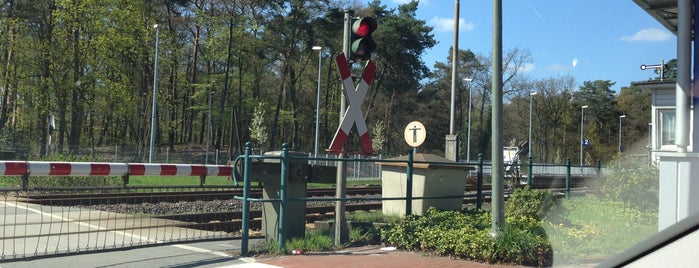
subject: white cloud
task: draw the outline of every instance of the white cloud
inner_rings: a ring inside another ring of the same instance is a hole
[[[578,59],[576,58],[574,58],[572,62],[572,67],[574,68],[576,67],[578,63]]]
[[[671,39],[673,35],[669,32],[665,30],[658,28],[645,28],[647,29],[642,29],[630,36],[623,36],[619,39],[622,41],[629,42],[659,42],[666,41]]]
[[[435,30],[439,32],[448,32],[453,31],[454,27],[454,18],[447,18],[433,17],[429,22],[430,25],[434,26]],[[470,31],[475,28],[475,24],[472,22],[466,22],[460,18],[459,21],[459,31]]]
[[[523,66],[522,67],[521,72],[525,73],[529,73],[532,72],[536,69],[536,65],[533,63],[527,63]]]

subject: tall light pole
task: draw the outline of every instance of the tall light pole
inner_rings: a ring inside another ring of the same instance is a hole
[[[625,118],[626,116],[627,115],[622,115],[620,116],[619,117],[619,147],[619,152],[622,152],[622,118]]]
[[[149,163],[153,163],[153,156],[154,146],[156,119],[157,92],[158,82],[158,59],[159,37],[159,26],[160,25],[156,24],[153,26],[156,30],[156,44],[155,48],[154,71],[153,91],[152,104],[152,108],[151,127],[149,153]]]
[[[470,162],[470,148],[471,128],[471,115],[472,99],[471,88],[470,83],[471,83],[473,79],[471,78],[464,78],[464,81],[467,82],[469,94],[468,115],[468,120],[467,141],[467,154],[466,158],[467,162]]]
[[[583,164],[583,153],[584,133],[584,113],[586,108],[589,106],[585,105],[581,107],[581,111],[582,111],[581,115],[580,140],[580,165],[582,168]]]
[[[211,121],[211,103],[212,97],[215,93],[214,89],[209,93],[208,100],[208,112],[207,133],[207,142],[206,147],[205,164],[208,164],[209,151],[211,135],[212,122]]]
[[[530,95],[529,114],[529,122],[528,141],[528,155],[530,159],[532,156],[532,112],[533,100],[533,96],[539,94],[536,92],[531,92]]]
[[[452,50],[451,89],[450,114],[449,132],[445,139],[445,158],[454,161],[458,161],[458,137],[455,133],[455,102],[457,78],[458,63],[457,59],[458,55],[459,12],[459,6],[460,8],[459,0],[455,0],[454,7],[454,34]]]
[[[322,46],[313,46],[311,50],[318,51],[318,76],[317,89],[316,112],[316,117],[315,134],[314,157],[318,157],[319,131],[319,127],[320,105],[320,100],[321,82],[322,50]]]

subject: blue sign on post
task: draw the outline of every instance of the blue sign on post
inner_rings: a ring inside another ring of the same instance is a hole
[[[591,144],[590,143],[589,139],[583,139],[582,143],[583,147],[587,147]]]

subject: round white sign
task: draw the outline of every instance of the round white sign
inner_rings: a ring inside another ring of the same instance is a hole
[[[421,122],[417,121],[413,121],[406,126],[404,133],[404,137],[407,144],[412,147],[417,147],[421,145],[425,141],[426,137],[426,130],[424,126]]]

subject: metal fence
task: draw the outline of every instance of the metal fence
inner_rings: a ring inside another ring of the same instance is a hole
[[[308,157],[302,158],[291,155],[286,147],[278,154],[274,156],[266,156],[252,155],[249,142],[245,154],[236,159],[236,163],[242,161],[243,178],[237,176],[236,180],[243,181],[243,196],[236,196],[236,200],[241,200],[243,213],[241,241],[241,252],[244,256],[248,251],[249,235],[247,225],[249,221],[248,211],[251,203],[272,203],[277,216],[274,226],[279,248],[284,246],[287,235],[287,225],[289,217],[298,217],[298,215],[288,216],[286,210],[295,203],[310,201],[339,201],[343,202],[357,199],[352,197],[338,196],[330,198],[308,198],[290,197],[287,190],[290,179],[289,173],[294,173],[292,162],[300,160],[308,161]],[[405,164],[405,184],[404,197],[388,197],[382,196],[373,200],[405,200],[405,215],[412,214],[413,199],[441,199],[458,198],[462,200],[467,197],[471,197],[471,194],[466,194],[464,188],[459,195],[443,196],[413,196],[413,176],[414,164],[438,164],[462,167],[466,170],[472,163],[447,162],[443,161],[439,162],[414,161],[411,149],[405,159],[395,159],[379,160],[382,164],[393,163]],[[275,195],[264,198],[251,198],[248,193],[250,186],[253,161],[263,161],[270,158],[275,160],[274,163],[278,163],[280,172],[278,185],[274,185]],[[475,196],[476,200],[476,207],[480,208],[485,196],[483,189],[484,177],[484,167],[492,165],[484,163],[482,155],[480,155],[474,169],[477,175],[476,190]],[[571,191],[572,167],[569,158],[564,165],[537,165],[550,167],[559,166],[564,168],[563,182],[565,198],[568,198]],[[577,167],[580,171],[579,176],[588,176],[599,177],[601,174],[600,170],[601,166],[598,161],[593,173],[585,174],[585,167]],[[336,159],[335,162],[375,162],[378,160],[368,159]],[[535,166],[531,163],[510,166],[518,170],[525,169],[533,171]],[[533,184],[531,171],[527,175],[527,185]],[[335,225],[335,233],[339,234],[342,225]],[[548,178],[561,179],[551,174],[546,174]],[[325,159],[311,159],[310,161],[316,161]],[[336,236],[336,245],[340,244]],[[513,183],[512,187],[520,186]],[[343,221],[336,218],[337,222]],[[464,179],[468,180],[468,174]],[[358,199],[366,199],[362,197]]]
[[[80,187],[29,188],[21,184],[11,187],[0,189],[0,261],[44,257],[65,254],[70,254],[195,241],[226,239],[247,239],[258,234],[249,231],[260,227],[250,219],[261,218],[260,208],[266,202],[287,202],[285,198],[266,200],[251,194],[249,186],[244,179],[234,175],[233,168],[228,166],[160,164],[88,163],[61,163],[10,161],[0,162],[0,179],[10,176],[22,180],[36,176],[71,176],[75,173],[97,181],[105,176],[153,175],[157,171],[160,176],[173,176],[185,172],[185,176],[231,176],[233,180],[227,186],[207,186],[203,184],[194,188],[174,187],[137,187],[128,185],[105,187]],[[412,167],[412,159],[390,160],[379,158],[368,159],[357,157],[336,160],[332,156],[315,158],[302,156],[300,160],[319,165],[334,165],[340,161],[345,162],[349,172],[348,179],[381,178],[382,167],[377,163],[400,162]],[[600,175],[600,167],[576,167],[567,165],[520,165],[520,169],[560,174],[562,168],[568,182],[573,171],[582,169],[581,175]],[[476,163],[455,163],[459,165],[474,167],[481,187],[484,177],[488,176],[490,165],[481,160]],[[392,199],[405,200],[407,214],[410,214],[412,199],[443,198],[455,198],[455,196],[415,197],[409,195]],[[199,191],[191,201],[176,201],[184,192]],[[484,193],[480,188],[476,195],[478,205],[484,199]],[[411,187],[412,168],[407,168],[408,176],[406,187]],[[312,201],[341,201],[337,198],[316,198]],[[353,199],[376,200],[389,200],[385,198],[357,197]],[[289,202],[307,201],[311,199],[298,198]],[[109,198],[100,198],[102,193],[110,193]],[[279,221],[284,223],[284,216],[280,215]],[[254,158],[266,158],[255,154]],[[405,193],[412,193],[411,189],[406,189]],[[237,159],[244,160],[247,156],[242,156]],[[284,165],[285,161],[279,161],[280,165]],[[88,172],[83,169],[95,169]]]
[[[4,189],[0,191],[0,261],[34,258],[76,253],[91,252],[193,241],[224,239],[232,239],[240,236],[239,222],[240,214],[227,219],[219,217],[214,221],[195,211],[207,212],[235,211],[235,204],[230,200],[201,200],[186,202],[173,202],[170,197],[181,191],[175,188],[145,189],[101,188],[87,189],[73,188],[71,189],[36,189],[32,190]],[[110,198],[98,199],[93,197],[101,192],[111,192]],[[206,195],[211,195],[213,189],[206,189]],[[224,189],[215,189],[218,193]],[[115,195],[123,196],[118,199]]]

